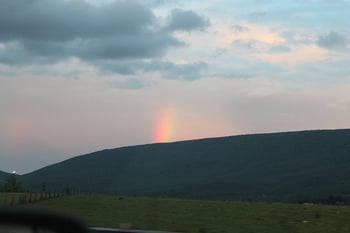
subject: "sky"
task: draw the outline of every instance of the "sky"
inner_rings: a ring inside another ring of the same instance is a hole
[[[133,145],[245,134],[320,129],[350,128],[350,0],[284,0],[225,0],[215,1],[171,0],[116,1],[110,0],[58,0],[54,1],[38,0],[1,0],[0,5],[0,170],[22,174],[76,156],[104,149]]]

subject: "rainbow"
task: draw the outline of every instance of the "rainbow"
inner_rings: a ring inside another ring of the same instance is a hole
[[[175,124],[175,110],[171,108],[167,107],[168,108],[164,108],[160,111],[158,113],[156,117],[154,131],[153,137],[153,141],[157,143],[162,142],[167,142],[171,140],[174,134]]]

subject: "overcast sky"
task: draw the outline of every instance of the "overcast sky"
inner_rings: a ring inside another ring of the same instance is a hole
[[[10,172],[14,170],[22,174],[71,157],[103,149],[132,145],[252,133],[317,129],[350,128],[350,0],[311,0],[307,1],[291,0],[223,0],[219,1],[169,0],[122,1],[74,0],[1,0],[0,5],[0,170]]]

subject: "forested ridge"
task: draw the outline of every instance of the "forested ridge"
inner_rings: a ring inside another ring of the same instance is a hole
[[[88,193],[115,193],[123,195],[173,197],[204,199],[216,199],[272,201],[292,201],[316,199],[323,199],[333,196],[340,196],[347,197],[350,193],[350,130],[323,130],[262,134],[236,136],[144,145],[125,147],[100,151],[85,155],[78,156],[19,177],[24,188],[30,190],[40,190],[44,182],[48,190],[60,190],[66,185],[79,192]]]

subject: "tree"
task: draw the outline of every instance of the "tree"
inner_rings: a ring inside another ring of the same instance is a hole
[[[2,187],[2,190],[5,192],[21,192],[22,190],[20,182],[17,181],[16,174],[12,174],[7,177],[5,183]]]
[[[71,190],[68,184],[66,184],[63,190],[64,194],[66,195],[70,195],[71,194]]]
[[[44,194],[46,191],[46,183],[44,181],[42,184],[42,190],[41,190]]]

